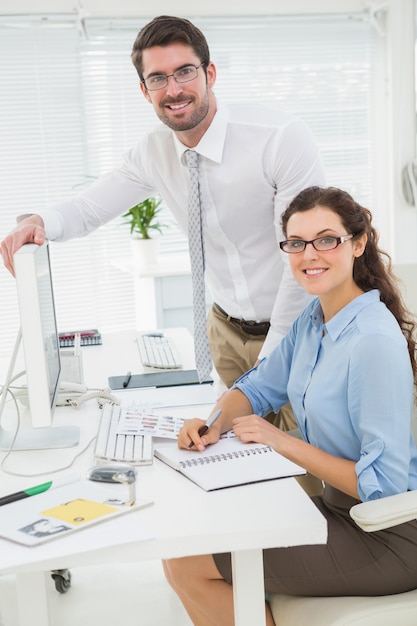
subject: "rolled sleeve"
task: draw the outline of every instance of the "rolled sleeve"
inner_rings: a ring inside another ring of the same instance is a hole
[[[353,425],[360,441],[360,453],[356,468],[358,480],[358,492],[363,501],[375,499],[407,490],[410,458],[410,449],[409,444],[412,403],[412,387],[413,383],[407,346],[402,337],[396,338],[387,334],[384,338],[375,331],[357,343],[350,364],[349,406]],[[374,325],[378,325],[378,316],[374,315]]]
[[[272,408],[268,401],[259,390],[254,378],[257,379],[255,369],[254,367],[253,369],[246,373],[236,380],[232,388],[233,389],[239,389],[248,399],[252,407],[252,411],[257,415],[264,416],[271,412]]]
[[[234,387],[240,389],[246,396],[250,402],[254,413],[261,416],[265,416],[272,412],[276,412],[288,401],[287,386],[293,347],[291,341],[292,333],[289,333],[273,351],[269,356],[263,359],[259,365],[242,376],[235,382]]]
[[[358,492],[361,500],[364,501],[376,499],[382,496],[383,490],[377,475],[374,464],[377,459],[382,455],[385,447],[384,442],[380,439],[379,439],[365,446],[362,450],[360,459],[356,465],[356,472],[358,480]]]

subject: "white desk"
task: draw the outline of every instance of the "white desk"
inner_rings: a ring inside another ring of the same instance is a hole
[[[156,459],[153,465],[137,469],[137,492],[156,501],[153,506],[34,548],[28,548],[0,539],[0,573],[13,573],[17,575],[20,626],[47,626],[49,622],[46,588],[46,577],[51,569],[60,569],[88,565],[138,561],[231,551],[233,562],[235,617],[236,626],[261,626],[265,624],[262,564],[262,549],[269,547],[324,543],[327,535],[326,522],[294,479],[284,479],[207,493]],[[86,379],[94,385],[102,370],[111,375],[120,373],[117,363],[123,362],[123,370],[133,369],[130,359],[136,357],[119,340],[117,354],[107,348],[105,337],[103,347],[89,347],[84,350]],[[99,414],[94,402],[90,402],[77,412],[66,408],[58,411],[58,422],[64,416],[65,422],[80,423],[82,428],[82,446],[97,429]],[[74,455],[74,450],[37,453],[18,453],[19,463],[34,471],[54,464],[58,465]],[[31,481],[13,478],[2,474],[0,495],[28,485]],[[135,540],[138,524],[143,524],[154,532],[154,539],[143,541]],[[93,465],[93,453],[91,449],[76,462],[75,470],[83,470]],[[192,414],[206,416],[210,407],[196,407]]]

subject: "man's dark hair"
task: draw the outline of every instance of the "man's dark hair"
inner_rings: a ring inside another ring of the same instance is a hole
[[[144,50],[156,46],[167,46],[173,43],[182,43],[190,46],[198,57],[203,66],[205,72],[210,60],[210,54],[206,38],[200,30],[187,19],[171,16],[160,16],[155,18],[141,29],[133,45],[131,56],[134,65],[137,71],[141,81],[143,81],[143,70],[142,55]]]

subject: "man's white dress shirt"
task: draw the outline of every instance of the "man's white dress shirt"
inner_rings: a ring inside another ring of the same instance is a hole
[[[218,103],[218,109],[208,130],[194,149],[200,154],[201,183],[204,200],[206,283],[214,301],[233,318],[256,321],[271,320],[271,327],[260,356],[267,356],[287,331],[299,312],[309,301],[308,295],[294,282],[286,256],[279,250],[278,242],[283,238],[280,225],[281,213],[296,194],[307,186],[324,184],[324,173],[317,145],[305,123],[286,112],[254,104],[222,105]],[[160,194],[183,230],[187,233],[187,209],[190,180],[184,154],[187,147],[180,143],[172,130],[161,124],[147,134],[128,152],[120,166],[102,177],[83,193],[38,213],[44,220],[48,239],[64,240],[85,235],[128,210],[132,206],[152,195]]]

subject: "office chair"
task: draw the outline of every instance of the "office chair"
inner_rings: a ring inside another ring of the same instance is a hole
[[[396,623],[405,626],[417,626],[417,589],[405,593],[383,596],[370,597],[366,596],[344,597],[308,597],[277,595],[270,594],[269,601],[274,619],[279,626],[299,626],[304,623],[313,626],[391,626]],[[359,504],[352,507],[350,514],[358,526],[367,532],[385,529],[417,518],[417,490]]]

